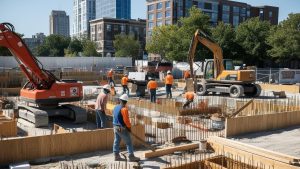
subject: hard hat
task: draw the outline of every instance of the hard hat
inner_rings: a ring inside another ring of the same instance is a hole
[[[127,72],[126,74],[125,72],[124,76],[128,76]]]
[[[243,66],[246,66],[246,64],[243,64]]]
[[[119,99],[124,101],[128,101],[128,95],[126,94],[122,94],[124,95],[121,95]]]
[[[111,86],[107,84],[103,86],[103,89],[110,90],[111,90]]]
[[[168,69],[167,74],[171,74],[171,71],[169,70]]]
[[[112,67],[110,70],[111,71],[113,71]]]

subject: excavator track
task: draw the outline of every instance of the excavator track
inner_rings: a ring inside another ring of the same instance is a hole
[[[49,117],[57,116],[61,116],[66,117],[70,119],[75,123],[83,123],[87,121],[87,114],[86,110],[80,107],[73,105],[69,104],[65,104],[58,106],[54,108],[45,108],[33,107],[21,104],[18,105],[19,113],[19,117],[28,121],[32,123],[37,127],[45,127],[49,125]]]

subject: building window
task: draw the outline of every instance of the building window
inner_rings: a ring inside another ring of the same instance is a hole
[[[162,12],[158,12],[156,18],[158,19],[162,18]]]
[[[226,5],[223,5],[223,11],[229,12],[230,10],[230,6]]]
[[[121,25],[121,32],[125,32],[125,27],[126,29],[125,25]]]
[[[211,18],[212,23],[213,22],[217,22],[218,18],[218,14],[216,13],[212,13]]]
[[[234,27],[238,26],[239,22],[239,16],[233,16],[233,26],[236,26]]]
[[[239,7],[234,6],[233,9],[233,13],[239,13]]]
[[[272,11],[269,11],[269,18],[272,18],[273,14]]]
[[[165,15],[166,18],[171,16],[171,11],[167,11],[166,10]]]
[[[119,31],[119,26],[118,25],[114,25],[114,31]]]
[[[153,28],[153,22],[148,22],[148,28],[151,29]]]
[[[222,17],[222,21],[225,23],[229,23],[229,14],[225,14],[223,13]]]
[[[218,4],[212,4],[212,10],[214,11],[218,11]]]
[[[167,1],[165,5],[167,7],[165,8],[170,8],[170,1]]]
[[[166,20],[165,23],[165,25],[171,25],[171,20]]]
[[[152,4],[153,5],[148,5],[148,11],[153,11],[154,9],[154,5]]]
[[[162,21],[157,21],[156,24],[156,26],[162,26]]]
[[[246,8],[241,8],[241,14],[246,15]]]
[[[247,17],[250,17],[250,10],[247,10]]]
[[[162,9],[162,2],[158,3],[157,4],[157,10]]]
[[[154,14],[148,14],[148,20],[153,20],[154,16]]]
[[[112,29],[111,25],[109,23],[106,28],[107,28],[107,31],[111,31]]]
[[[212,10],[212,4],[210,3],[206,3],[205,1],[204,5],[204,9]]]

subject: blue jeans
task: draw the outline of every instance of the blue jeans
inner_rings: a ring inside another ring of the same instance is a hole
[[[172,94],[171,87],[172,89],[172,84],[168,84],[165,86],[166,88],[167,99],[168,97],[172,98]]]
[[[106,128],[106,115],[104,111],[96,110],[96,120],[97,128]]]
[[[150,101],[154,103],[156,102],[156,89],[150,89]]]
[[[122,85],[123,89],[123,94],[125,94],[129,95],[129,89],[127,85]]]
[[[117,126],[114,126],[114,137],[113,150],[114,154],[118,154],[120,152],[119,148],[121,140],[122,138],[125,143],[129,154],[130,155],[134,155],[133,149],[133,145],[131,139],[130,134],[126,128]]]
[[[113,77],[108,77],[108,83],[109,85],[113,84],[114,87],[115,85],[115,83],[113,79],[111,78]]]

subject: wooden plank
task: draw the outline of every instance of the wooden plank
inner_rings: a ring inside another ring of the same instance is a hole
[[[188,150],[195,149],[199,148],[199,143],[190,143],[192,144],[187,144],[171,147],[164,148],[162,149],[158,149],[154,152],[150,151],[145,152],[145,158],[150,158],[157,157],[165,155],[174,153],[176,151],[184,151]]]
[[[221,152],[221,154],[223,154],[228,155],[228,154],[242,158],[241,161],[249,160],[250,159],[254,161],[255,162],[264,164],[267,166],[272,166],[276,169],[294,169],[298,168],[289,164],[294,162],[295,157],[267,150],[253,146],[252,146],[238,142],[226,139],[217,137],[210,137],[209,139],[208,137],[208,142],[213,149],[217,152]]]

